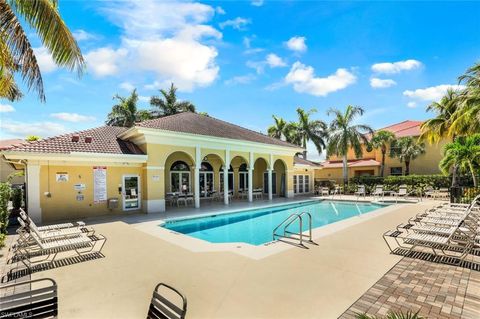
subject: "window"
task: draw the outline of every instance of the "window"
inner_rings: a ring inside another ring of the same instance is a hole
[[[214,176],[213,169],[210,163],[206,162],[202,162],[201,165],[199,174],[200,196],[203,197],[209,197],[212,192],[213,192],[214,188]]]
[[[170,169],[172,171],[190,171],[190,169],[188,165],[185,162],[181,161],[177,161],[173,163]]]
[[[309,175],[305,175],[304,179],[305,183],[304,189],[305,193],[308,193],[309,191],[309,177],[310,177]]]
[[[243,191],[248,189],[248,174],[247,165],[244,163],[240,165],[239,170],[239,191]]]
[[[294,193],[309,193],[310,191],[310,176],[308,175],[294,175],[293,178],[293,183]]]
[[[228,187],[229,191],[233,191],[234,179],[234,175],[232,166],[230,165],[229,169],[228,178]],[[225,167],[221,166],[220,171],[220,192],[223,192],[224,190],[224,168]]]
[[[178,193],[179,192],[187,193],[190,192],[190,168],[185,162],[181,161],[177,161],[172,164],[170,171],[170,191]]]
[[[391,167],[390,170],[390,175],[395,176],[401,176],[402,174],[402,167]]]
[[[298,175],[298,193],[303,193],[304,191],[304,176],[302,175]]]
[[[276,195],[277,191],[276,180],[277,180],[276,176],[276,172],[273,171],[272,174],[272,194]],[[264,177],[263,181],[264,185],[264,193],[268,194],[268,172],[264,172]]]
[[[297,185],[298,187],[297,180],[297,175],[295,175],[294,174],[293,179],[294,193],[297,193],[298,192]]]

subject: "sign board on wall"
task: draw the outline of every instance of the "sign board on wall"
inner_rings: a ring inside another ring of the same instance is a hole
[[[86,189],[86,185],[84,184],[75,184],[74,186],[74,190],[79,191],[84,190]]]
[[[98,203],[103,202],[107,200],[107,167],[101,166],[95,166],[93,167],[94,189],[94,203]]]
[[[56,175],[56,182],[68,182],[69,178],[69,177],[68,173],[64,172],[57,172]]]

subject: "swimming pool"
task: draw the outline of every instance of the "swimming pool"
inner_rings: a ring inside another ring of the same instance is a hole
[[[233,213],[218,215],[214,215],[183,220],[174,220],[168,221],[161,227],[213,243],[221,243],[242,242],[254,245],[261,245],[272,241],[272,230],[293,213],[307,212],[312,215],[312,228],[315,228],[340,221],[352,217],[368,213],[389,205],[382,205],[374,203],[365,203],[337,201],[309,201],[306,202],[249,210]],[[304,225],[303,229],[307,231],[308,225]]]

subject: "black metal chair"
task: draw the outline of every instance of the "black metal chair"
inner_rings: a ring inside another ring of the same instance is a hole
[[[55,281],[46,277],[45,279],[40,279],[8,285],[0,288],[1,290],[14,289],[21,289],[20,286],[24,285],[41,284],[41,287],[0,297],[0,318],[27,318],[31,319],[50,318],[57,318],[58,314],[58,308],[57,285]],[[3,296],[3,291],[1,295]]]
[[[163,283],[159,283],[155,288],[151,301],[148,312],[147,319],[184,319],[186,314],[187,308],[187,301],[186,297],[182,295],[179,291],[172,287],[168,285]],[[180,307],[165,297],[159,292],[161,287],[167,288],[175,293],[180,297],[178,301],[181,299],[182,306]]]

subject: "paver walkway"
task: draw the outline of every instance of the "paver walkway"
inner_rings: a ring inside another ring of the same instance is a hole
[[[389,310],[396,311],[411,311],[416,312],[428,318],[455,318],[476,319],[480,318],[480,272],[458,267],[424,261],[405,257],[390,270],[348,309],[340,318],[345,319],[354,319],[356,313],[367,313],[371,315],[385,315]]]

